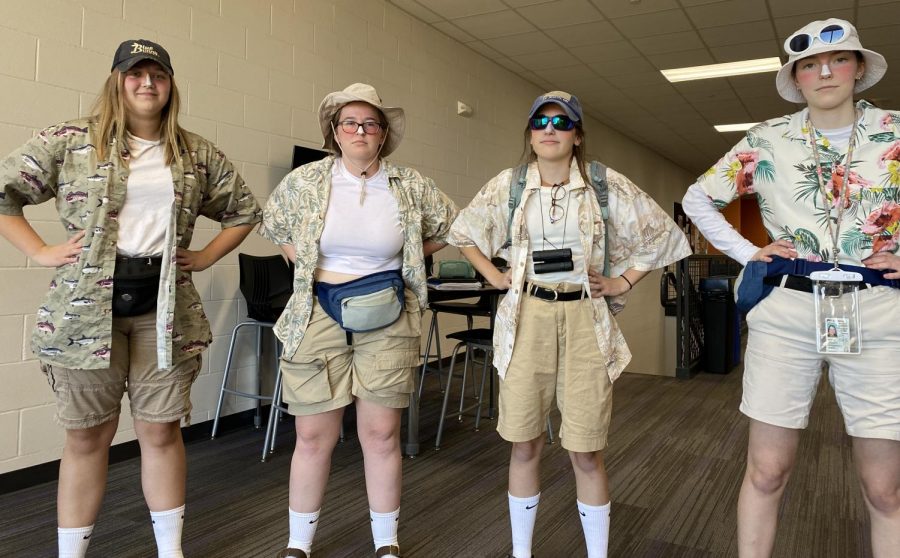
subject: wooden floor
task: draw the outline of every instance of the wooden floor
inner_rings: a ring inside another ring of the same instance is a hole
[[[735,557],[735,506],[744,464],[748,421],[737,412],[740,395],[740,370],[726,376],[700,375],[689,381],[628,374],[618,380],[607,459],[613,500],[610,551],[611,557]],[[471,419],[449,425],[441,451],[432,450],[439,394],[433,389],[423,404],[424,451],[415,459],[404,459],[404,487],[400,533],[404,557],[500,557],[509,551],[506,488],[508,445],[497,436],[489,420],[479,432],[472,432]],[[184,548],[188,557],[273,557],[287,541],[287,488],[292,438],[290,422],[284,422],[275,454],[267,464],[258,462],[262,433],[248,429],[188,445],[189,475]],[[775,557],[853,558],[870,556],[867,520],[850,459],[850,449],[831,390],[822,383],[809,428],[802,437],[796,470],[785,498]],[[373,557],[359,446],[353,435],[337,448],[313,553],[314,558]],[[95,557],[155,557],[152,531],[139,483],[139,463],[136,459],[111,466],[108,491],[88,555]],[[542,467],[542,497],[533,550],[538,558],[585,556],[575,504],[574,481],[566,451],[555,445],[546,447]],[[55,482],[0,496],[0,557],[55,556]]]

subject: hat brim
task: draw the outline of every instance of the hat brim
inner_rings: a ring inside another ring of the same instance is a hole
[[[333,130],[331,125],[335,115],[346,105],[352,102],[362,102],[372,106],[384,114],[388,125],[387,137],[379,155],[385,157],[396,150],[399,146],[405,132],[405,111],[399,107],[378,106],[373,104],[368,100],[343,91],[339,91],[328,94],[323,100],[319,107],[318,113],[323,139],[323,148],[336,153],[341,152],[335,140]]]
[[[548,100],[542,103],[533,109],[529,115],[529,119],[533,117],[540,109],[542,107],[546,105],[551,104],[555,105],[561,108],[572,121],[579,122],[581,120],[578,114],[569,107],[569,106],[562,102],[557,100]]]
[[[136,54],[113,67],[121,72],[125,72],[129,70],[137,64],[143,61],[148,60],[152,61],[158,64],[171,75],[174,75],[174,70],[170,67],[167,66],[157,58],[149,55],[144,55]]]
[[[792,69],[796,61],[806,57],[822,53],[843,50],[832,45],[823,45],[820,47],[811,49],[803,53],[803,57],[791,58],[781,68],[776,76],[776,87],[781,97],[790,102],[801,104],[806,103],[806,99],[796,85],[792,73]],[[885,74],[887,69],[887,62],[881,54],[864,48],[850,49],[860,52],[864,59],[865,69],[863,76],[855,83],[854,93],[858,93],[870,88],[879,82]]]

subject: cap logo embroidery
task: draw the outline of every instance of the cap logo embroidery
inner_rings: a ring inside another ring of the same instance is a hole
[[[136,42],[132,44],[132,49],[130,54],[147,54],[158,57],[159,55],[155,49],[151,46],[141,44],[141,43]]]

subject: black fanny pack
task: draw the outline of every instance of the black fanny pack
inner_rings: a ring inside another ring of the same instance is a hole
[[[117,256],[113,280],[113,294],[112,309],[114,317],[128,317],[141,315],[156,309],[161,271],[161,257],[131,257]]]

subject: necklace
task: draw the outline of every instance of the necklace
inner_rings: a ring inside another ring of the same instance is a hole
[[[839,258],[840,250],[839,241],[840,229],[846,203],[849,202],[849,191],[850,167],[852,163],[852,157],[855,146],[858,121],[858,115],[855,114],[855,118],[847,150],[844,169],[844,174],[836,196],[829,203],[828,194],[824,180],[815,130],[808,115],[806,123],[816,166],[816,173],[825,206],[829,210],[826,219],[826,230],[832,244],[832,252],[835,269],[839,268]],[[830,206],[834,201],[838,202],[837,215],[833,226],[831,215],[832,210]],[[836,166],[832,161],[831,176],[834,182]]]

